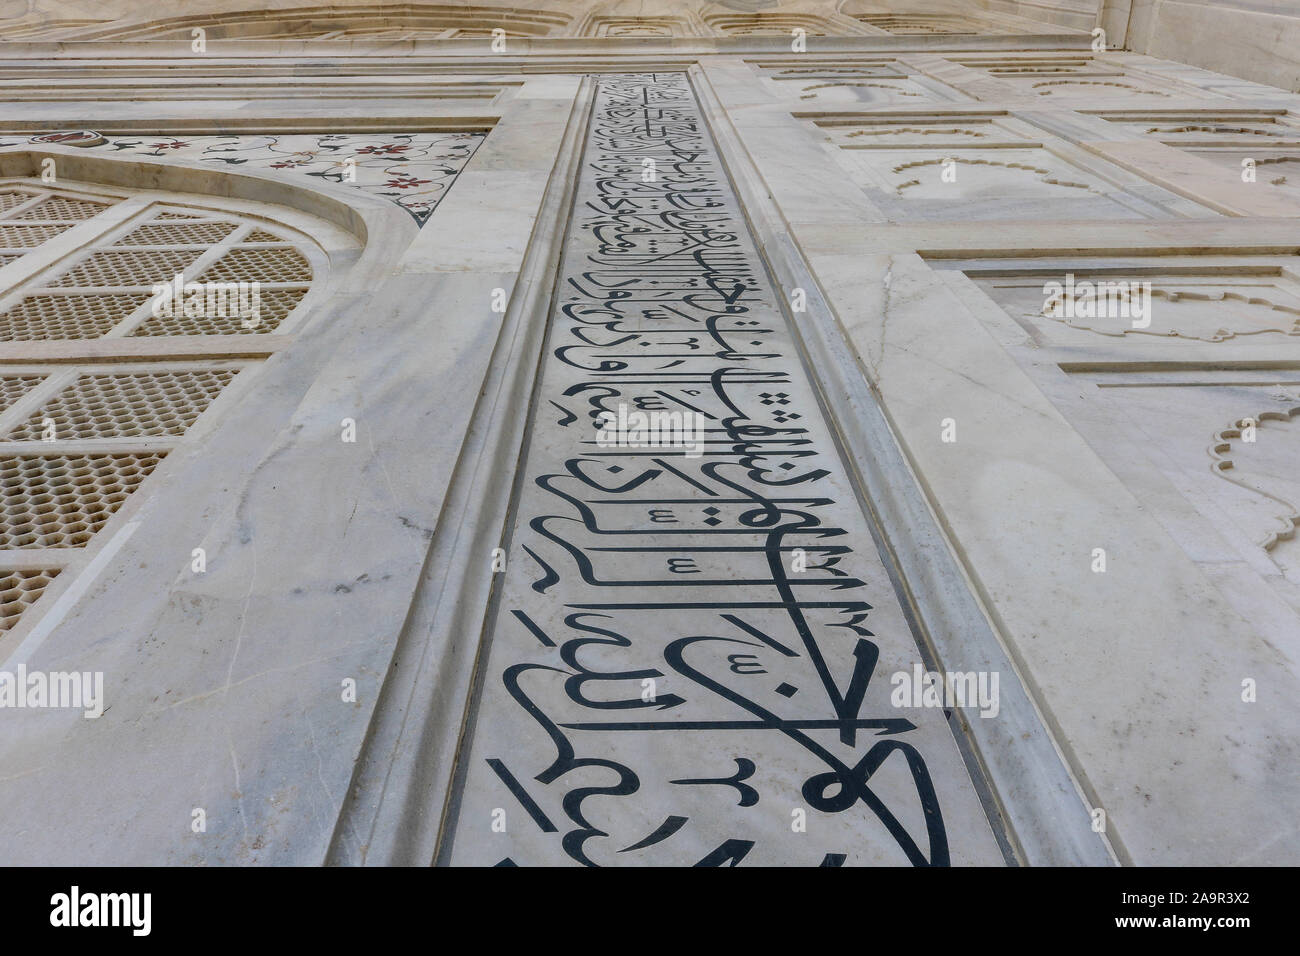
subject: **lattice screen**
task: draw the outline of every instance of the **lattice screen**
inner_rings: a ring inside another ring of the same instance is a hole
[[[295,321],[323,260],[300,239],[279,233],[277,227],[232,214],[153,202],[140,197],[100,195],[96,189],[50,188],[26,181],[0,184],[0,637],[13,628],[63,571],[71,578],[98,534],[229,385],[257,359],[228,360],[230,336],[283,335]],[[172,296],[173,309],[159,308],[161,286],[177,289],[178,275],[182,297]]]
[[[0,574],[0,634],[17,624],[24,611],[41,597],[47,587],[59,573],[58,569],[16,571]]]

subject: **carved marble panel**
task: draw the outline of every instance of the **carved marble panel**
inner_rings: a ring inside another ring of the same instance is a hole
[[[1140,450],[1164,475],[1172,487],[1162,490],[1148,482],[1134,482],[1134,487],[1188,543],[1197,541],[1170,493],[1175,492],[1194,508],[1197,515],[1221,535],[1227,547],[1272,582],[1274,593],[1300,613],[1300,544],[1295,531],[1300,522],[1300,379],[1291,369],[1270,372],[1220,372],[1093,375],[1101,412],[1110,417],[1119,449]],[[1077,376],[1085,389],[1088,376]]]
[[[842,26],[822,16],[796,13],[749,13],[745,14],[717,14],[705,16],[705,21],[710,28],[723,35],[741,37],[758,37],[773,36],[790,37],[795,30],[803,30],[806,35],[815,36],[843,34]]]
[[[685,20],[675,17],[650,16],[640,17],[595,16],[587,26],[587,35],[599,37],[624,38],[653,37],[659,38],[686,35],[690,32]]]
[[[831,142],[843,149],[950,149],[976,148],[989,149],[1037,147],[1041,144],[1027,140],[1021,133],[989,115],[932,112],[901,114],[897,112],[881,115],[854,113],[799,112],[794,115],[807,120]]]
[[[1036,273],[978,279],[979,286],[1023,327],[1045,343],[1068,345],[1108,339],[1162,339],[1213,343],[1245,339],[1282,342],[1300,336],[1300,285],[1275,269],[1271,274],[1163,274],[1155,267],[1126,270],[1119,268]]]
[[[1300,195],[1300,147],[1284,150],[1263,148],[1262,144],[1255,148],[1210,148],[1188,149],[1191,154],[1209,161],[1222,168],[1225,177],[1235,181],[1239,180],[1262,189],[1279,189],[1288,194]]]
[[[958,268],[974,281],[974,288],[955,282],[985,326],[1186,555],[1196,563],[1222,599],[1288,660],[1300,661],[1300,548],[1295,531],[1300,513],[1300,301],[1293,256],[1163,255],[960,261],[934,260],[943,268]]]
[[[969,35],[993,32],[1015,32],[973,18],[955,15],[941,14],[908,13],[904,14],[855,14],[854,18],[867,25],[895,35]]]
[[[1233,420],[1229,426],[1217,433],[1210,449],[1215,473],[1224,479],[1257,495],[1250,502],[1249,514],[1244,507],[1240,519],[1252,537],[1288,574],[1295,573],[1300,584],[1300,549],[1296,548],[1296,529],[1300,524],[1300,420],[1300,383],[1287,386],[1279,385],[1268,391],[1266,401],[1262,400],[1247,414]]]
[[[856,183],[892,218],[899,220],[961,220],[1055,218],[1073,220],[1096,218],[1139,218],[1160,214],[1156,208],[1123,193],[1101,179],[1040,148],[972,148],[966,144],[959,148],[935,148],[836,150],[837,160],[848,170]]]
[[[1016,87],[1023,94],[1072,104],[1089,104],[1100,101],[1125,100],[1141,103],[1155,103],[1172,100],[1182,96],[1205,96],[1205,92],[1189,88],[1183,89],[1171,83],[1133,75],[1132,71],[1102,67],[1075,71],[1067,75],[1034,73],[1004,73],[998,78]]]
[[[766,58],[748,61],[762,77],[784,83],[797,83],[808,80],[861,80],[905,77],[908,72],[902,65],[891,59],[869,59],[859,58],[839,60],[818,59],[815,63],[796,57]]]
[[[1253,149],[1300,145],[1300,129],[1287,118],[1285,110],[1269,111],[1247,110],[1179,111],[1089,111],[1136,134],[1173,146],[1188,149],[1200,147],[1238,147]]]
[[[854,106],[868,108],[888,106],[920,106],[927,103],[950,102],[959,98],[955,93],[950,93],[932,81],[924,81],[915,77],[896,77],[872,75],[841,74],[805,76],[789,75],[768,79],[769,87],[779,96],[817,107]]]
[[[983,71],[992,76],[1021,76],[1044,77],[1088,73],[1097,69],[1092,57],[1076,55],[1032,55],[992,56],[984,54],[976,56],[953,56],[948,59],[969,68]]]

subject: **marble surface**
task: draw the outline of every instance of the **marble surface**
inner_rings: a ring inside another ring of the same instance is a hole
[[[744,67],[719,62],[705,71],[847,333],[948,533],[1061,744],[1089,806],[1107,811],[1106,838],[1122,863],[1282,862],[1293,845],[1296,793],[1282,767],[1292,760],[1293,719],[1281,704],[1295,685],[1294,634],[1285,575],[1237,552],[1209,562],[1195,544],[1221,534],[1206,526],[1155,521],[1143,501],[1155,476],[1115,470],[1129,458],[1118,426],[1105,416],[1117,393],[1100,404],[1064,378],[1056,362],[1141,369],[1163,359],[1186,363],[1188,379],[1198,381],[1200,363],[1260,363],[1259,375],[1285,382],[1293,360],[1289,313],[1276,312],[1280,324],[1251,320],[1267,304],[1235,303],[1233,282],[1261,292],[1270,281],[1247,266],[1229,277],[1232,249],[1286,248],[1283,220],[1215,220],[1214,208],[1231,201],[1286,216],[1289,206],[1186,160],[1170,162],[1153,150],[1139,162],[1136,141],[1124,165],[1179,195],[1139,192],[1178,215],[1161,223],[1019,218],[1020,191],[1007,196],[1006,219],[971,230],[957,204],[922,227],[877,202],[882,222],[857,224],[851,211],[873,193],[844,184],[841,146],[817,128],[780,152],[783,104],[744,96]],[[1162,281],[1151,266],[1165,260],[1174,271],[1163,282],[1206,282],[1207,298],[1156,299],[1161,329],[1204,327],[1204,342],[1114,329],[1078,330],[1040,315],[1044,282],[1087,267],[1115,263],[1096,254],[1130,247],[1158,257],[1128,275]],[[1021,281],[1034,306],[1003,311],[954,270],[981,265],[989,288],[1013,284],[1004,255],[1019,247],[1031,269]],[[1026,105],[1015,112],[1058,152],[1096,142],[1083,125],[1073,134],[1050,108]],[[1211,473],[1208,436],[1180,451],[1207,487],[1226,497],[1248,494]],[[1242,681],[1260,674],[1283,694],[1275,700],[1242,701]],[[1176,417],[1186,411],[1174,388],[1138,392]],[[1088,109],[1142,109],[1119,89]],[[1104,547],[1113,563],[1100,575],[1089,567],[1094,547]],[[816,182],[831,184],[840,204],[816,200]],[[1221,329],[1251,332],[1272,324],[1279,332],[1233,337],[1215,334]],[[1196,270],[1199,251],[1211,279],[1174,278]],[[942,441],[942,422],[956,420],[957,442]],[[1168,675],[1157,689],[1146,676],[1157,670]],[[1296,449],[1273,452],[1296,464]],[[1230,422],[1239,413],[1224,406],[1219,416]],[[980,105],[997,106],[990,87]],[[821,155],[803,145],[823,139]],[[1208,81],[1186,70],[1183,81]],[[1261,459],[1261,475],[1277,469]],[[1181,99],[1172,110],[1195,108]],[[1106,686],[1101,699],[1087,689]]]
[[[896,35],[821,2],[783,4],[787,14],[857,23],[795,54],[786,35],[726,35],[674,2],[645,8],[672,36],[601,36],[575,0],[570,24],[489,55],[483,37],[230,40],[198,60],[180,40],[79,40],[72,25],[1,43],[0,75],[18,91],[0,110],[0,176],[34,182],[53,159],[62,185],[112,196],[107,225],[164,202],[253,218],[310,246],[314,298],[285,335],[239,337],[240,374],[121,509],[0,642],[0,666],[103,671],[108,706],[96,721],[58,710],[0,713],[0,858],[12,863],[267,864],[983,864],[1067,859],[1142,865],[1289,863],[1295,856],[1298,667],[1297,509],[1296,193],[1267,170],[1286,168],[1297,100],[1287,91],[1138,53],[1091,53],[1079,3],[1034,8],[1068,35]],[[483,134],[423,226],[385,195],[290,169],[116,149],[119,142],[288,142],[295,137]],[[708,454],[599,446],[593,415],[624,398],[704,414]],[[1043,313],[1043,283],[1069,275],[1150,280],[1157,309],[1148,330],[1103,315],[1066,323]],[[1009,702],[995,715],[893,704],[894,674],[996,661]],[[7,374],[87,363],[194,361],[178,336],[153,342],[0,342]],[[68,3],[66,16],[133,16],[132,3]],[[30,141],[43,132],[91,128],[104,146]],[[915,507],[903,512],[868,466],[880,460]],[[81,255],[88,232],[68,229],[42,255]],[[28,253],[0,263],[0,282],[27,275]],[[47,554],[4,552],[8,566],[38,567]],[[1277,159],[1243,181],[1240,158]],[[1102,830],[1062,834],[1095,814]]]
[[[891,677],[922,662],[810,389],[683,75],[631,75],[600,78],[575,215],[566,243],[561,294],[541,381],[518,511],[470,739],[449,849],[451,864],[804,864],[992,864],[1001,858],[942,711],[893,703]],[[603,449],[595,440],[597,417],[620,406],[700,414],[698,454],[684,444]],[[647,160],[658,170],[649,182],[641,175]]]
[[[106,565],[87,578],[84,595],[24,658],[29,668],[103,671],[109,704],[100,720],[69,719],[67,711],[6,711],[0,732],[7,767],[0,798],[8,809],[0,844],[9,863],[74,864],[97,858],[140,864],[317,864],[324,860],[411,601],[500,326],[492,290],[511,289],[548,180],[525,151],[479,175],[483,196],[453,214],[465,252],[454,274],[419,268],[412,217],[385,199],[292,173],[204,169],[199,163],[134,156],[129,160],[82,148],[50,146],[64,175],[101,179],[146,172],[177,201],[232,203],[231,191],[276,196],[280,205],[248,204],[329,244],[319,300],[292,346],[272,357],[222,416],[205,420],[193,441],[172,453],[132,515],[103,532],[116,545]],[[498,178],[514,192],[517,238],[477,212]],[[528,120],[537,149],[545,150],[568,112],[534,109]],[[332,203],[343,203],[353,216],[347,234],[312,214],[333,212]],[[91,791],[76,783],[98,755],[113,754]],[[191,551],[200,546],[209,556],[204,574],[191,572]],[[190,829],[194,809],[206,811],[206,831]],[[355,421],[355,442],[342,442],[341,421]],[[411,401],[412,381],[426,382],[426,400]],[[42,825],[38,811],[61,823]]]

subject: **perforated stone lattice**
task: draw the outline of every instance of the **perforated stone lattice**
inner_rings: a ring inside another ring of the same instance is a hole
[[[58,196],[51,196],[12,217],[10,221],[27,220],[46,220],[81,221],[92,217],[105,210],[109,204]]]
[[[24,341],[96,338],[105,334],[150,298],[147,293],[96,295],[79,294],[59,295],[38,294],[27,296],[11,308],[0,314],[0,341]]]
[[[133,437],[180,436],[189,428],[237,373],[238,369],[201,369],[130,374],[93,374],[81,376],[7,436],[8,440],[40,440],[46,436],[47,424],[53,424],[55,440]]]
[[[1,215],[31,199],[34,194],[18,190],[5,190],[0,192],[0,215]]]
[[[228,222],[166,223],[151,222],[141,225],[125,236],[114,241],[119,245],[209,245],[220,241],[237,228],[236,224]]]
[[[0,377],[0,412],[4,411],[21,398],[32,388],[43,380],[45,376],[41,375],[16,375]]]
[[[240,368],[174,368],[156,371],[140,366],[82,372],[1,436],[11,442],[30,442],[31,453],[0,456],[0,550],[83,549],[167,454],[167,450],[94,453],[62,443],[116,439],[169,440],[181,438],[239,372]],[[200,277],[192,265],[217,243],[228,242],[241,223],[212,212],[163,211],[114,238],[102,238],[80,261],[64,261],[39,276],[0,312],[0,342],[94,339],[104,335],[150,302],[150,286],[168,283],[180,272],[185,281],[295,283],[302,288],[259,289],[259,325],[245,329],[245,316],[149,316],[130,334],[200,336],[273,331],[299,305],[312,279],[312,265],[284,238],[259,227],[251,230]],[[18,259],[116,203],[54,194],[42,189],[0,188],[0,268]],[[24,611],[38,600],[59,572],[58,568],[0,572],[0,634],[18,624]],[[49,372],[0,375],[0,411],[10,409],[46,380]],[[57,292],[78,287],[88,291]]]
[[[192,317],[178,314],[170,316],[162,315],[149,317],[129,334],[133,336],[267,334],[277,331],[276,327],[293,311],[306,293],[306,289],[293,289],[273,290],[262,289],[259,293],[260,298],[257,325],[246,328],[244,317],[237,315]]]
[[[202,273],[200,280],[208,281],[310,282],[312,275],[310,264],[300,253],[291,248],[244,248],[236,247],[228,252]]]
[[[23,225],[0,223],[0,248],[34,248],[65,231],[71,226],[55,224],[41,224]]]
[[[83,547],[166,455],[162,452],[150,454],[58,455],[15,456],[0,458],[0,548],[9,549]]]
[[[126,287],[136,289],[172,282],[179,272],[187,282],[311,283],[313,271],[308,259],[281,237],[259,227],[252,230],[201,274],[193,273],[193,265],[211,245],[227,240],[239,226],[237,221],[219,220],[212,213],[198,216],[164,210],[43,282],[46,289],[71,288],[102,289],[106,291],[55,297],[36,289],[0,315],[0,341],[64,340],[102,337],[148,299],[109,290]],[[246,315],[174,316],[147,317],[130,336],[215,335],[273,332],[306,295],[304,289],[261,289],[257,324],[245,327]],[[20,215],[33,220],[31,225],[17,225],[12,215],[0,223],[0,267],[17,257],[19,248],[33,248],[71,226],[37,221],[44,216],[74,217],[107,209],[110,204],[53,195]],[[40,193],[16,189],[0,192],[0,198],[10,210]],[[12,235],[14,246],[4,245]]]
[[[49,585],[59,573],[57,569],[15,571],[0,575],[0,633],[4,633],[17,624],[23,612],[40,598]]]
[[[201,249],[165,250],[150,251],[118,250],[98,251],[49,283],[50,287],[111,286],[146,286],[169,283],[177,273],[181,273],[204,253]]]

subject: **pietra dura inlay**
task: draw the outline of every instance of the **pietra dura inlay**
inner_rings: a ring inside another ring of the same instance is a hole
[[[600,79],[542,372],[506,568],[463,762],[463,787],[450,828],[451,862],[460,864],[797,865],[999,863],[1003,861],[942,709],[893,707],[889,675],[912,669],[919,653],[685,75],[611,75]],[[686,447],[615,447],[598,440],[598,425],[621,408],[625,419],[638,410],[702,415],[703,454]]]
[[[223,167],[271,170],[308,176],[327,183],[349,186],[390,201],[406,211],[419,226],[423,227],[487,134],[477,132],[388,133],[382,134],[262,134],[107,137],[92,130],[69,130],[25,138],[0,136],[0,148],[52,144],[91,147],[115,153],[179,159]]]

